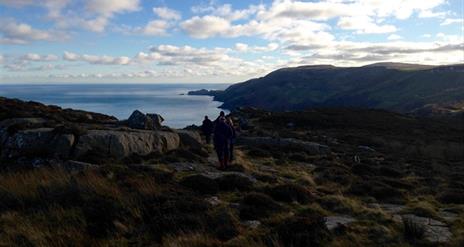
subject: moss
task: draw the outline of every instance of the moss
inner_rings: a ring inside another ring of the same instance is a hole
[[[244,220],[254,220],[264,218],[269,216],[274,213],[281,211],[283,209],[280,205],[267,195],[265,194],[253,192],[245,195],[242,200],[240,204],[240,218]]]
[[[278,201],[287,202],[296,202],[304,204],[314,200],[314,196],[310,190],[302,186],[295,184],[285,184],[269,187],[266,191],[271,197]]]

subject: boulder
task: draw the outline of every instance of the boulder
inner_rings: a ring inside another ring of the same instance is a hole
[[[129,127],[134,129],[151,130],[160,130],[162,126],[162,122],[165,120],[158,114],[145,114],[137,110],[135,110],[131,115],[128,120],[127,123]]]
[[[42,127],[41,125],[45,124],[46,120],[42,118],[13,118],[11,119],[7,119],[0,122],[0,146],[4,144],[12,132],[16,132],[15,128],[18,130],[22,128],[24,129],[27,128],[31,129],[37,127]]]
[[[89,130],[86,134],[80,137],[75,149],[75,154],[76,158],[84,156],[89,153],[98,153],[101,155],[119,159],[135,155],[144,156],[153,153],[164,153],[178,148],[180,144],[179,137],[176,133],[160,131],[127,131],[105,130]]]
[[[161,115],[157,114],[146,114],[147,118],[150,119],[151,119],[151,124],[149,129],[161,129],[162,127],[162,123],[164,120],[164,119]]]
[[[324,218],[327,229],[331,230],[331,231],[338,227],[342,226],[346,226],[356,221],[356,219],[347,215],[340,215],[336,216],[329,216]]]
[[[68,158],[75,141],[74,135],[70,134],[58,134],[54,132],[54,129],[50,128],[39,128],[37,129],[31,129],[19,131],[8,137],[2,146],[2,156],[8,158],[15,158],[23,156],[34,156],[41,157],[50,156],[62,158]]]
[[[201,149],[203,146],[201,137],[199,133],[195,131],[185,130],[179,130],[175,131],[177,132],[180,138],[181,146],[193,149]]]

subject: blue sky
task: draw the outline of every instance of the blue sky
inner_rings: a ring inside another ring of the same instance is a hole
[[[249,1],[113,0],[0,0],[0,83],[57,82],[127,82],[155,83],[168,82],[239,82],[253,77],[262,76],[277,68],[313,64],[331,64],[339,66],[359,66],[379,62],[402,62],[428,64],[447,64],[464,63],[463,30],[463,0],[337,0],[297,1],[287,0]]]

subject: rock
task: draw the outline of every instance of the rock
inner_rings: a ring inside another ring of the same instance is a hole
[[[75,141],[74,135],[70,134],[56,134],[52,128],[40,128],[36,129],[32,129],[19,131],[11,136],[9,136],[2,146],[2,157],[15,158],[22,156],[34,156],[41,157],[52,156],[62,158],[68,158]]]
[[[253,177],[249,175],[239,172],[231,172],[225,171],[227,172],[207,172],[202,174],[212,179],[219,179],[225,176],[232,175],[244,177],[249,180],[253,183],[257,182],[257,180]]]
[[[292,138],[283,138],[261,137],[239,137],[237,140],[237,144],[243,144],[251,146],[274,146],[287,149],[298,150],[302,150],[310,154],[326,154],[330,152],[330,148],[328,146],[312,142],[307,142]]]
[[[444,209],[440,209],[438,213],[438,216],[444,219],[448,222],[451,223],[455,221],[459,216],[459,214],[451,211],[452,210]]]
[[[340,226],[346,226],[350,224],[351,223],[356,221],[356,219],[346,215],[341,215],[337,216],[329,216],[324,218],[327,229],[332,230]]]
[[[119,159],[135,155],[144,156],[153,153],[164,153],[178,148],[180,144],[179,137],[176,133],[159,131],[126,131],[104,130],[89,130],[86,134],[80,137],[75,149],[75,157],[82,157],[89,153],[98,153],[99,155],[117,158]]]
[[[206,198],[205,201],[206,201],[212,206],[216,206],[222,204],[220,203],[224,203],[216,196],[211,196],[213,197]]]
[[[135,110],[131,115],[127,121],[127,123],[129,127],[134,129],[153,130],[160,130],[162,126],[162,122],[165,120],[158,114],[144,114],[141,112],[137,110]]]
[[[261,222],[256,220],[248,220],[250,221],[246,221],[242,222],[243,225],[249,228],[254,229],[258,228],[261,224]]]
[[[147,118],[151,119],[151,125],[149,129],[158,130],[162,128],[162,123],[164,120],[164,119],[161,115],[157,114],[146,114]]]
[[[96,165],[84,162],[77,161],[71,160],[69,160],[65,162],[60,165],[67,170],[76,171],[81,171],[86,169],[98,167]]]
[[[6,142],[9,136],[15,132],[14,128],[28,128],[30,129],[36,127],[42,127],[39,125],[43,125],[47,121],[45,119],[41,118],[13,118],[11,119],[7,119],[0,122],[0,147]]]
[[[358,149],[359,149],[363,151],[370,152],[376,152],[376,150],[368,146],[360,145],[359,144]]]
[[[442,243],[450,241],[452,237],[452,234],[447,224],[433,219],[432,218],[422,217],[410,214],[406,214],[401,216],[403,220],[409,220],[414,224],[418,225],[424,229],[424,238],[431,242],[437,242]]]
[[[176,131],[179,136],[181,145],[184,147],[190,148],[193,149],[201,149],[203,146],[201,137],[199,133],[195,131],[183,130],[178,130]]]
[[[180,181],[180,184],[202,194],[214,194],[218,192],[218,185],[215,180],[208,177],[200,174],[195,174],[197,175],[191,175],[184,178]]]
[[[174,162],[176,163],[172,163],[166,164],[170,167],[174,168],[174,170],[178,172],[187,171],[206,172],[211,172],[216,170],[216,169],[210,166],[208,166],[204,164],[197,163],[181,162]]]

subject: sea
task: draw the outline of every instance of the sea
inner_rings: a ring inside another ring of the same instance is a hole
[[[0,96],[11,98],[15,98],[23,100],[40,102],[49,105],[55,105],[65,108],[69,108],[101,113],[113,116],[121,120],[128,118],[134,110],[139,110],[145,113],[159,113],[165,120],[162,124],[174,128],[182,128],[193,124],[200,125],[205,115],[209,116],[212,119],[216,118],[221,110],[228,111],[217,107],[221,106],[221,102],[214,101],[212,96],[191,96],[186,94],[190,91],[202,89],[215,90],[222,90],[227,88],[229,84],[39,84],[0,84]]]

